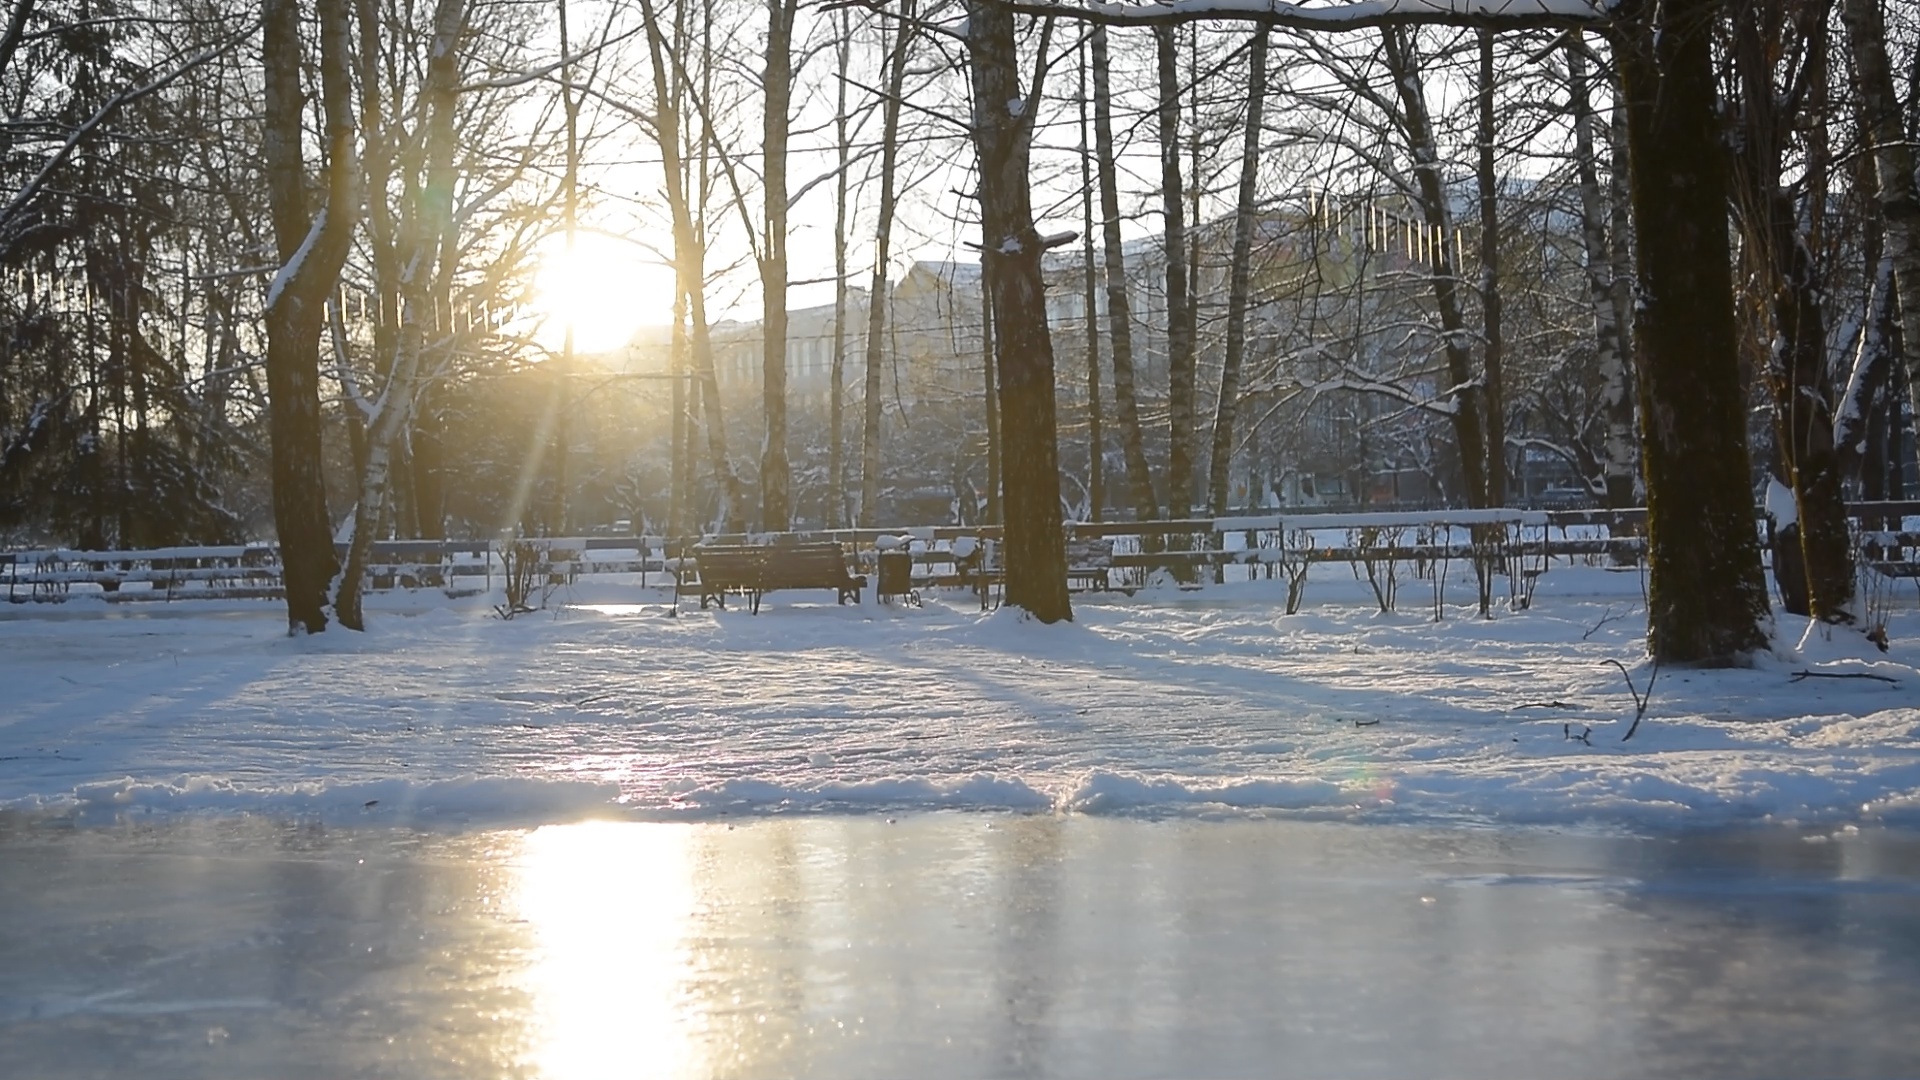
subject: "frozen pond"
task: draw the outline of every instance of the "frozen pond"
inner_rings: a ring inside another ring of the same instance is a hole
[[[13,1076],[261,1077],[1204,1076],[1883,1076],[1920,1074],[1920,834],[1888,830],[1698,832],[1644,836],[1248,820],[1158,820],[1061,814],[928,813],[762,817],[735,823],[586,822],[527,830],[431,831],[192,816],[97,827],[0,814],[0,1058]]]

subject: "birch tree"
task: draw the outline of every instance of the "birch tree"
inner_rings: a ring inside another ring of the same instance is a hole
[[[443,254],[456,254],[459,246],[447,243],[453,220],[455,130],[454,117],[459,85],[459,45],[467,20],[465,0],[437,0],[420,103],[425,120],[417,177],[406,186],[417,194],[418,206],[410,215],[408,243],[399,264],[400,326],[386,381],[367,424],[366,448],[347,559],[335,593],[335,611],[344,627],[364,630],[361,595],[372,541],[378,536],[388,510],[393,453],[397,443],[410,426],[418,387],[417,377],[429,330],[451,330],[451,318],[435,319],[435,311],[445,316],[445,305],[435,305],[432,290]]]
[[[1864,135],[1873,153],[1877,185],[1876,200],[1885,230],[1885,255],[1892,271],[1892,285],[1897,294],[1912,416],[1920,419],[1920,190],[1917,186],[1913,145],[1904,129],[1901,104],[1896,93],[1887,45],[1885,21],[1880,0],[1840,0],[1840,11],[1853,64],[1853,81],[1859,100]]]
[[[1582,35],[1576,31],[1566,47],[1566,66],[1586,274],[1592,318],[1596,365],[1603,381],[1604,434],[1601,459],[1604,504],[1612,509],[1636,505],[1637,460],[1631,373],[1617,320],[1615,263],[1608,228],[1610,210],[1607,190],[1602,187],[1598,170],[1598,116],[1593,106],[1587,47]]]

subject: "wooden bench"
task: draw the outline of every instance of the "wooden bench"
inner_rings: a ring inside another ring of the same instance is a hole
[[[1078,582],[1082,590],[1107,591],[1111,589],[1110,572],[1113,567],[1113,541],[1109,538],[1071,538],[1066,542],[1067,580],[1070,591]]]
[[[757,614],[763,594],[782,589],[822,588],[834,590],[839,603],[859,602],[866,578],[848,573],[845,547],[835,541],[768,545],[699,545],[692,549],[698,567],[700,604],[703,609],[713,603],[723,607],[728,592],[747,596],[750,611]]]

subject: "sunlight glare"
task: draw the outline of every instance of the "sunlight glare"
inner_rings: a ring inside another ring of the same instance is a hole
[[[563,238],[555,237],[542,246],[536,304],[544,320],[538,337],[551,349],[561,349],[568,326],[573,327],[575,351],[580,354],[607,353],[623,348],[643,324],[668,321],[672,282],[671,272],[649,262],[645,250],[637,246],[595,232],[578,232],[570,256]]]
[[[602,1077],[696,1077],[706,1074],[693,1036],[699,1017],[688,1015],[689,931],[696,898],[688,830],[668,825],[587,822],[540,828],[527,835],[518,861],[517,908],[532,928],[537,952],[527,971],[527,990],[534,1003],[532,1074],[557,1080],[587,1080]]]

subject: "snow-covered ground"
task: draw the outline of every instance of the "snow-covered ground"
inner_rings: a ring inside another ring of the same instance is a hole
[[[1301,614],[1285,616],[1281,581],[1076,597],[1074,624],[1042,627],[1007,611],[982,614],[970,594],[933,593],[923,606],[834,606],[826,593],[773,593],[759,614],[672,609],[661,591],[595,578],[551,597],[552,610],[503,621],[481,602],[447,603],[430,594],[380,597],[370,632],[287,638],[277,603],[16,606],[0,611],[0,809],[99,816],[179,811],[255,811],[343,822],[542,822],[598,815],[675,819],[820,810],[1003,809],[1099,814],[1285,816],[1403,822],[1587,825],[1656,828],[1753,821],[1830,825],[1920,822],[1920,615],[1912,588],[1895,594],[1891,651],[1880,654],[1853,632],[1804,640],[1805,624],[1781,616],[1778,651],[1745,670],[1659,672],[1638,734],[1622,742],[1636,707],[1616,660],[1647,687],[1641,578],[1633,572],[1557,567],[1543,577],[1532,608],[1482,620],[1457,603],[1436,623],[1428,584],[1403,584],[1399,613],[1383,616],[1345,567],[1318,567]]]

